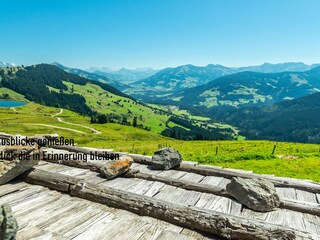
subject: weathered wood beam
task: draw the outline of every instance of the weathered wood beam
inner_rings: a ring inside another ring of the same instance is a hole
[[[112,207],[121,208],[138,214],[152,217],[166,221],[180,226],[198,230],[217,235],[230,239],[239,239],[248,240],[259,239],[263,240],[270,239],[312,239],[308,233],[300,232],[290,228],[284,227],[279,225],[271,224],[258,220],[247,219],[227,214],[195,207],[188,207],[168,202],[142,195],[131,193],[125,191],[87,183],[82,180],[75,177],[69,177],[63,174],[50,172],[42,170],[36,169],[24,175],[24,180],[27,182],[49,187],[58,190],[66,192],[73,196],[108,205]]]
[[[226,178],[231,179],[232,177],[253,178],[261,178],[266,179],[272,182],[276,187],[280,187],[293,188],[310,192],[315,193],[320,193],[320,184],[308,182],[304,182],[301,180],[288,179],[284,180],[274,177],[257,174],[247,173],[243,172],[238,172],[225,169],[206,168],[205,166],[194,166],[187,164],[182,163],[179,167],[175,168],[177,170],[191,172],[207,176],[217,176]]]
[[[199,165],[194,166],[186,163],[182,163],[174,169],[176,170],[196,173],[201,175],[208,176],[217,176],[226,178],[231,179],[232,177],[255,178],[263,178],[268,180],[272,182],[276,187],[280,187],[293,188],[314,193],[320,193],[320,184],[311,182],[305,182],[302,180],[286,179],[284,180],[280,178],[258,174],[242,172],[238,172],[226,169],[218,169],[202,166],[197,166]],[[152,157],[139,154],[135,154],[117,153],[123,155],[128,155],[133,158],[136,163],[150,165],[152,161]],[[81,151],[83,148],[77,146],[77,151],[81,152],[85,152],[86,150]],[[57,148],[57,146],[53,146],[53,148]]]
[[[178,179],[172,179],[146,173],[142,173],[138,171],[133,169],[124,175],[124,177],[130,177],[134,178],[135,177],[141,179],[152,181],[156,181],[164,183],[170,185],[188,190],[207,193],[225,197],[229,198],[234,200],[234,198],[223,188],[206,184],[202,184]],[[303,203],[286,199],[281,199],[281,203],[279,207],[285,209],[287,209],[303,213],[308,213],[313,215],[320,216],[320,204],[315,204]]]
[[[69,145],[51,145],[50,148],[52,148],[69,151],[70,152],[80,153],[91,154],[92,152],[96,152],[100,154],[109,153],[114,153],[113,150],[114,149],[106,149],[88,148],[75,146]]]
[[[211,185],[205,184],[196,183],[184,180],[168,178],[150,174],[140,172],[137,170],[133,169],[123,175],[124,177],[133,178],[137,178],[146,180],[151,181],[156,181],[164,183],[168,185],[170,185],[188,190],[200,192],[213,194],[215,195],[227,197],[231,197],[227,192],[226,190],[220,187]]]
[[[96,172],[100,172],[100,168],[104,166],[103,161],[102,159],[101,161],[95,160],[89,160],[85,162],[80,160],[66,160],[63,158],[59,158],[57,159],[43,159],[43,161],[54,163],[61,164],[73,167],[79,168],[86,169]],[[106,159],[105,161],[107,161]]]

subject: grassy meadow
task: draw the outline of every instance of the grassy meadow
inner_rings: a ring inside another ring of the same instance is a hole
[[[281,142],[240,140],[236,141],[182,141],[164,137],[154,132],[123,125],[110,123],[104,124],[90,124],[89,118],[67,110],[63,110],[62,114],[55,117],[53,116],[60,112],[60,108],[48,107],[33,103],[28,103],[26,106],[13,108],[0,108],[0,131],[13,134],[30,135],[38,133],[56,133],[67,138],[74,138],[76,143],[80,146],[96,147],[103,148],[112,148],[117,151],[121,151],[152,155],[155,150],[164,146],[170,146],[179,150],[185,160],[196,161],[202,164],[221,166],[229,168],[236,168],[248,170],[252,170],[256,173],[273,174],[280,176],[285,176],[305,179],[309,179],[320,182],[320,146],[315,144],[287,143]],[[83,126],[89,126],[101,132],[101,134],[95,134]],[[65,122],[59,122],[57,117],[61,118]],[[274,145],[276,145],[275,153],[272,155]],[[24,100],[22,96],[18,96],[20,100]],[[68,123],[78,124],[77,126]]]

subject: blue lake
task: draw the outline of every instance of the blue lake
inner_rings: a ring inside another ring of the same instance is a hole
[[[6,101],[0,100],[0,107],[5,107],[7,108],[12,107],[16,107],[23,106],[27,104],[26,102],[10,101]]]

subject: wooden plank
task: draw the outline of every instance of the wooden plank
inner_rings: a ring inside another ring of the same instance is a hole
[[[179,179],[182,180],[193,182],[198,183],[205,177],[202,175],[201,175],[194,173],[190,173],[188,172]]]
[[[309,232],[320,236],[320,218],[316,216],[308,214],[303,214],[303,219],[306,230],[307,231]],[[314,238],[317,239],[319,238]]]
[[[301,213],[293,211],[288,210],[284,210],[284,215],[285,223],[284,225],[298,230],[301,231],[307,231],[306,227],[303,220],[303,213]]]
[[[303,181],[295,179],[285,179],[277,177],[268,176],[243,172],[233,171],[223,169],[207,168],[203,166],[193,166],[186,164],[181,163],[180,166],[175,168],[177,170],[190,172],[200,174],[206,176],[218,176],[231,179],[232,177],[255,178],[262,178],[266,179],[270,181],[277,187],[283,187],[294,188],[314,193],[320,193],[320,185],[316,183]]]
[[[175,179],[179,179],[185,175],[187,173],[185,172],[173,170],[165,170],[167,171],[163,171],[157,174],[157,176],[159,176],[167,178]]]
[[[247,208],[243,208],[241,212],[241,216],[249,219],[257,219],[263,221],[267,221],[267,220],[269,216],[269,212],[258,212],[251,210]]]
[[[170,239],[181,240],[195,240],[195,238],[193,237],[188,236],[176,233],[171,231],[166,230],[162,232],[161,232],[159,236],[155,239],[158,240],[166,240]]]
[[[126,190],[132,186],[133,186],[139,183],[142,180],[137,179],[127,178],[117,178],[99,183],[100,186],[105,187],[110,187],[115,189]]]
[[[223,188],[221,189],[226,189],[226,185],[230,183],[232,181],[229,179],[223,178],[219,184],[218,183],[218,187]]]
[[[184,190],[183,189],[181,193],[179,193],[179,196],[175,197],[175,203],[187,206],[193,206],[197,203],[200,198],[201,193],[193,191]]]
[[[117,234],[113,236],[112,235],[113,239],[134,240],[137,240],[141,238],[145,231],[147,231],[153,225],[149,222],[141,221],[137,221],[136,219],[132,219],[123,224],[118,228],[119,230]]]
[[[219,186],[219,183],[224,179],[221,177],[210,176],[206,176],[199,182],[201,183],[215,186]]]
[[[39,229],[38,227],[31,227],[31,228],[19,230],[17,234],[17,239],[26,240],[32,239],[35,240],[70,240],[59,235],[53,234],[54,233],[44,231],[43,229]]]
[[[195,205],[197,207],[201,208],[205,208],[208,203],[209,202],[210,202],[214,201],[217,197],[218,196],[206,193],[202,193],[200,196],[200,197],[198,201]]]
[[[142,234],[138,240],[148,240],[152,239],[153,240],[157,238],[164,230],[164,229],[160,227],[153,224],[154,225],[151,225],[149,229],[148,229]]]
[[[318,203],[317,200],[316,195],[313,193],[308,192],[300,190],[297,189],[296,192],[297,200],[300,201],[312,203]]]
[[[255,220],[250,220],[209,210],[201,209],[192,206],[192,208],[145,196],[131,193],[106,187],[102,188],[98,185],[93,185],[89,183],[80,182],[78,179],[56,173],[52,174],[49,172],[38,172],[41,170],[35,170],[25,176],[25,180],[31,179],[33,182],[35,178],[39,184],[49,185],[54,188],[55,184],[50,184],[51,181],[55,183],[60,182],[69,184],[68,190],[71,195],[97,202],[120,208],[144,215],[158,218],[183,227],[193,228],[213,234],[218,234],[222,236],[241,239],[262,239],[279,237],[280,234],[289,239],[293,239],[297,236],[308,238],[311,236],[301,232],[296,232],[291,229],[283,227],[279,225],[269,224]],[[249,227],[250,231],[246,231]],[[177,188],[174,195],[178,190]],[[162,193],[160,192],[156,196]],[[50,182],[48,183],[49,178]]]
[[[281,188],[277,187],[276,190],[280,198],[283,198],[295,200],[297,199],[296,194],[296,192],[294,188]]]
[[[143,173],[151,174],[153,175],[158,174],[162,172],[162,170],[154,170],[150,169],[149,165],[147,165],[139,164],[139,165],[134,168],[134,169],[138,170]]]
[[[150,186],[154,183],[151,181],[142,180],[140,181],[136,184],[126,189],[127,191],[132,192],[138,194],[144,194],[152,187]]]
[[[203,192],[215,194],[221,196],[231,197],[227,192],[227,191],[221,188],[215,186],[211,186],[206,184],[202,184],[195,182],[191,182],[187,180],[183,180],[182,178],[178,179],[174,179],[161,176],[159,175],[161,174],[154,175],[138,172],[133,172],[136,170],[132,170],[123,176],[130,178],[137,178],[152,181],[156,181],[160,182],[173,186],[185,189],[199,192]],[[189,177],[186,179],[189,179],[190,175]]]
[[[216,236],[212,236],[212,235],[207,237],[202,235],[202,234],[199,233],[186,228],[185,228],[180,232],[183,234],[189,237],[196,238],[194,239],[201,240],[210,240],[208,239],[215,240],[222,240],[222,239]]]
[[[6,195],[10,194],[11,193],[16,192],[23,189],[28,187],[28,184],[23,182],[9,182],[9,183],[2,185],[0,185],[0,197]]]
[[[144,195],[152,197],[159,193],[159,192],[164,185],[165,187],[165,184],[160,182],[152,182],[154,183],[150,186],[149,190],[144,193]]]
[[[180,227],[148,217],[142,217],[122,210],[109,208],[103,205],[76,198],[72,198],[66,195],[61,195],[60,193],[46,189],[42,187],[42,191],[37,193],[30,198],[25,199],[23,194],[17,198],[18,191],[12,193],[11,199],[13,199],[18,203],[13,206],[14,214],[18,220],[20,229],[18,233],[18,239],[52,239],[61,240],[72,239],[80,235],[79,240],[87,234],[87,236],[94,236],[97,231],[96,224],[101,225],[103,231],[99,232],[99,239],[110,239],[110,230],[114,229],[114,239],[151,239],[147,233],[151,227],[159,229],[158,233],[168,229],[177,233],[181,231]],[[29,189],[34,188],[38,189],[39,186],[34,186],[24,183]],[[132,223],[131,227],[127,228],[130,222]],[[153,237],[156,237],[160,234],[157,234]],[[111,229],[108,227],[112,225]],[[83,235],[80,234],[87,232]]]
[[[214,200],[209,202],[208,203],[204,208],[220,212],[224,213],[228,213],[234,215],[239,216],[241,212],[241,204],[237,203],[234,201],[230,199],[223,197],[219,197],[221,196],[212,199]]]

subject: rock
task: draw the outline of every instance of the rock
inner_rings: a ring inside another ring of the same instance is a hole
[[[5,183],[11,180],[32,168],[33,166],[37,164],[42,157],[42,153],[37,145],[32,146],[10,146],[0,147],[0,185]]]
[[[101,168],[100,169],[101,174],[103,175],[108,179],[112,179],[118,176],[127,172],[130,168],[133,162],[133,159],[129,156],[121,156],[120,159],[116,160],[108,160],[105,165]]]
[[[153,169],[158,170],[167,170],[172,168],[178,165],[182,162],[182,158],[180,154],[176,149],[172,148],[164,148],[154,152],[154,156],[152,158],[152,164],[149,166]]]
[[[3,204],[0,208],[0,222],[1,226],[0,233],[0,239],[3,240],[14,240],[16,239],[16,235],[18,230],[18,226],[17,222],[12,213],[11,207],[7,204]]]
[[[280,200],[278,195],[274,186],[270,181],[263,179],[248,179],[237,177],[235,177],[231,179],[231,181],[226,187],[229,194],[241,203],[245,205],[249,208],[258,211],[265,212],[270,211],[276,208],[280,205]]]

